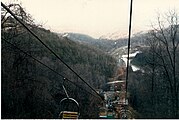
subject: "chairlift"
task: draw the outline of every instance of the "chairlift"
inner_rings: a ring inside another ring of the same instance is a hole
[[[63,81],[63,85],[62,85],[64,90],[67,97],[62,99],[60,102],[60,109],[61,111],[59,115],[59,118],[64,119],[78,119],[79,115],[79,106],[78,102],[74,99],[69,97],[64,85],[64,83]],[[64,80],[65,82],[65,77]]]
[[[132,117],[132,112],[130,110],[122,109],[119,113],[119,118],[126,119],[128,118],[129,119],[133,118]]]

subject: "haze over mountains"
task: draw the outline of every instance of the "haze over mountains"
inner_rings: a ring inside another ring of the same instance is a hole
[[[115,32],[114,33],[110,33],[103,35],[100,37],[98,38],[100,39],[104,39],[113,40],[117,40],[123,38],[127,38],[128,36],[128,34],[127,33]]]
[[[57,33],[59,37],[66,37],[71,40],[74,41],[78,42],[82,44],[92,45],[93,46],[103,50],[111,54],[115,51],[121,47],[123,47],[127,46],[128,42],[128,37],[129,36],[125,35],[120,36],[119,33],[115,32],[117,33],[113,33],[103,36],[99,37],[101,38],[96,39],[88,35],[77,33]],[[147,32],[142,31],[132,35],[131,42],[131,46],[135,47],[136,46],[145,46],[145,39],[144,39],[147,34]]]

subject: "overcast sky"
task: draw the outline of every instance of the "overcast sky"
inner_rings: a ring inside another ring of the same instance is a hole
[[[35,20],[39,23],[43,23],[45,27],[53,31],[64,32],[75,32],[87,34],[93,37],[97,38],[103,35],[110,33],[118,32],[122,34],[127,34],[128,25],[129,9],[130,0],[22,0],[22,4],[26,11],[32,15]],[[151,23],[156,19],[157,15],[156,13],[159,12],[163,13],[168,11],[170,9],[176,9],[177,12],[179,12],[179,0],[133,0],[133,12],[132,31],[134,32],[151,29]],[[18,1],[16,0],[2,0],[2,2],[7,3],[10,1]]]

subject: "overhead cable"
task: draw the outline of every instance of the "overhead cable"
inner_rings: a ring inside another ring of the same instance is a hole
[[[93,96],[97,98],[98,97],[99,99],[99,96],[97,96],[93,94],[85,89],[81,87],[74,82],[73,82],[67,78],[56,71],[50,67],[39,60],[26,52],[13,44],[3,38],[1,39],[13,47],[17,49],[21,52],[28,56],[29,57],[33,59],[39,63],[47,68],[52,71],[56,74],[63,78],[65,78],[65,80],[66,80],[73,84],[79,88],[87,92]],[[100,98],[101,100],[101,97]]]
[[[81,79],[79,80],[81,80],[90,88],[99,96],[101,97],[92,86],[91,86],[79,75],[65,62],[49,47],[38,37],[35,33],[31,30],[17,17],[16,16],[10,9],[5,6],[7,5],[4,5],[1,1],[1,6],[9,12],[22,26],[28,30],[26,31],[29,31],[41,44],[45,47],[57,58],[68,68],[79,78]]]
[[[131,30],[132,18],[132,8],[133,0],[131,0],[130,4],[130,8],[129,21],[129,29],[128,33],[129,31],[128,40],[128,48],[127,61],[127,66],[126,70],[127,68],[126,73],[126,86],[125,84],[126,89],[126,93],[125,98],[126,98],[125,102],[127,102],[127,94],[128,88],[127,89],[128,85],[129,69],[129,61],[130,47],[131,34]]]

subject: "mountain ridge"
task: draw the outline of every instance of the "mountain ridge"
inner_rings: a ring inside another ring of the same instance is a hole
[[[106,39],[105,37],[101,37],[98,39],[96,39],[88,35],[87,35],[80,33],[71,33],[65,32],[67,33],[56,33],[59,37],[68,38],[70,40],[81,43],[81,44],[85,44],[96,47],[110,54],[111,53],[117,49],[121,47],[127,46],[128,42],[128,38],[127,37],[125,38],[115,39],[117,40],[111,39]],[[131,38],[131,45],[134,46],[145,46],[145,39],[143,39],[147,34],[147,32],[143,31],[141,31],[139,32],[135,34],[134,33],[132,37]],[[115,32],[114,34],[116,34]]]

